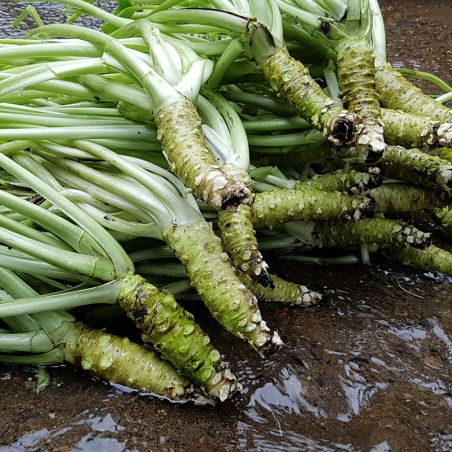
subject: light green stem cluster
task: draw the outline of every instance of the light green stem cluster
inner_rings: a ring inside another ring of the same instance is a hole
[[[417,115],[395,110],[382,109],[382,117],[384,124],[384,137],[388,144],[399,145],[408,148],[426,148],[438,146],[452,147],[452,124],[446,123],[442,124],[429,118]]]
[[[178,305],[172,294],[159,290],[138,275],[123,277],[118,303],[142,332],[143,342],[152,343],[154,347],[164,358],[169,360],[178,370],[205,389],[209,395],[224,400],[237,389],[236,379],[222,360],[219,351],[212,346],[209,338],[194,321],[193,316]]]
[[[131,342],[126,338],[122,338],[102,331],[89,328],[81,323],[71,323],[69,331],[59,345],[63,349],[65,360],[70,363],[77,366],[103,380],[112,383],[116,383],[134,388],[140,391],[151,392],[169,397],[174,400],[187,398],[192,390],[190,381],[182,376],[178,375],[174,369],[169,363],[158,358],[155,353],[144,347]]]
[[[410,183],[431,188],[439,188],[444,190],[450,192],[452,188],[452,164],[435,156],[428,155],[417,149],[407,149],[396,146],[388,146],[384,155],[379,162],[387,176],[403,180]]]
[[[253,223],[256,228],[267,227],[271,227],[284,222],[301,220],[306,221],[312,220],[339,219],[353,219],[357,220],[363,216],[368,216],[374,213],[371,200],[339,194],[334,192],[326,192],[315,190],[299,190],[282,190],[270,192],[257,193],[252,207]]]
[[[388,251],[392,257],[404,263],[404,264],[416,266],[431,271],[436,271],[452,277],[452,253],[438,247],[432,245],[426,249],[404,248],[392,248]]]
[[[350,193],[355,194],[377,187],[381,184],[383,179],[380,174],[365,173],[353,170],[347,170],[341,169],[327,174],[316,176],[310,179],[298,182],[295,188],[299,189],[320,190],[320,191]]]
[[[341,39],[336,47],[337,55],[337,67],[338,77],[341,94],[345,107],[359,115],[362,121],[357,131],[356,142],[357,148],[363,152],[367,160],[374,161],[378,159],[384,151],[385,145],[383,134],[383,124],[380,117],[380,108],[375,83],[375,57],[367,39],[361,36],[354,36],[345,39]]]
[[[239,276],[242,281],[258,298],[267,301],[272,301],[284,304],[308,307],[316,304],[323,298],[320,294],[307,288],[306,286],[293,283],[285,280],[273,274],[271,276],[274,287],[272,288],[263,286],[255,282],[244,273],[239,273]]]
[[[374,199],[376,203],[376,212],[383,213],[413,213],[424,209],[428,210],[447,205],[447,198],[443,192],[430,190],[425,188],[399,183],[393,184],[385,184],[370,191],[368,195]]]
[[[350,142],[354,138],[355,128],[355,115],[345,110],[336,102],[326,95],[319,85],[314,81],[302,63],[292,58],[284,48],[278,48],[273,54],[259,62],[260,68],[269,84],[294,112],[304,119],[308,120],[335,144],[339,145]]]
[[[432,98],[424,94],[422,91],[407,80],[396,70],[390,64],[386,63],[377,67],[376,72],[376,83],[380,104],[385,107],[395,110],[401,110],[415,115],[424,116],[443,123],[452,123],[452,110],[436,101]]]
[[[271,284],[271,280],[268,275],[267,270],[268,266],[264,260],[259,250],[252,221],[251,207],[247,205],[240,205],[235,211],[225,210],[220,210],[218,214],[218,226],[223,244],[225,250],[231,258],[234,266],[248,275],[251,279],[256,280],[260,284],[267,286]]]
[[[276,347],[281,346],[281,341],[277,333],[271,334],[260,313],[255,296],[250,292],[240,280],[230,262],[228,256],[223,250],[221,242],[206,222],[200,222],[196,224],[169,227],[164,233],[164,238],[168,245],[175,250],[177,256],[183,263],[189,277],[201,298],[214,317],[222,326],[233,334],[248,341],[259,353],[264,354],[271,352]]]
[[[193,104],[187,100],[182,100],[162,108],[155,117],[158,134],[157,138],[161,141],[163,150],[173,170],[189,188],[193,190],[200,199],[218,209],[250,203],[251,192],[245,185],[238,183],[230,177],[216,164],[212,155],[209,151],[201,127],[201,120]]]

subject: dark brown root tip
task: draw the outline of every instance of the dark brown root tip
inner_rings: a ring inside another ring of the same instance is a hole
[[[252,202],[252,194],[250,190],[246,186],[242,185],[236,185],[232,191],[225,196],[224,196],[221,207],[222,210],[231,211],[236,211],[240,204],[250,205]]]
[[[365,161],[367,163],[374,163],[378,161],[383,155],[384,152],[383,151],[379,151],[369,150]]]
[[[367,186],[368,189],[378,188],[379,187],[382,185],[384,178],[384,177],[381,173],[379,174],[371,174],[371,176],[368,181]]]
[[[264,271],[255,277],[256,282],[263,286],[263,287],[268,288],[274,289],[276,287],[275,286],[269,274],[265,271]]]
[[[355,133],[355,128],[354,119],[347,117],[342,117],[337,120],[335,129],[332,134],[333,138],[338,141],[342,143],[346,143],[351,142],[354,137]]]
[[[368,202],[366,206],[363,208],[362,213],[362,217],[365,218],[373,218],[375,214],[376,205],[376,201],[372,198],[368,198]]]

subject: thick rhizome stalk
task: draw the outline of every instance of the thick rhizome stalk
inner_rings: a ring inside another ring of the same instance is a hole
[[[411,265],[431,271],[439,272],[452,277],[452,253],[437,246],[432,245],[425,249],[421,249],[398,247],[394,247],[384,251],[392,257],[392,258],[400,261],[407,265]]]
[[[201,127],[201,120],[194,106],[185,96],[194,95],[193,90],[198,90],[202,80],[198,80],[208,69],[203,69],[200,74],[193,72],[192,78],[198,77],[189,83],[185,80],[180,80],[176,88],[167,82],[164,74],[158,74],[151,64],[138,56],[119,41],[107,35],[80,27],[65,25],[50,25],[39,28],[34,34],[56,34],[79,38],[101,46],[120,63],[122,70],[126,69],[142,86],[149,98],[158,132],[157,136],[162,144],[163,150],[173,170],[201,199],[218,208],[250,202],[249,197],[250,193],[247,188],[226,175],[215,162],[207,147]],[[139,21],[139,23],[130,25],[150,43],[156,41],[151,25]],[[197,69],[193,62],[192,69],[199,72],[203,68]],[[115,64],[110,59],[108,63]],[[199,67],[204,62],[200,61]]]
[[[434,147],[452,147],[452,123],[441,123],[429,118],[394,110],[382,109],[382,117],[385,127],[384,131],[385,139],[388,144],[397,145],[409,148],[427,148]]]
[[[51,341],[50,348],[46,350],[40,350],[34,347],[32,354],[28,356],[28,364],[32,363],[35,356],[38,364],[41,356],[39,353],[59,350],[63,354],[54,357],[54,361],[50,360],[47,364],[58,363],[62,359],[81,368],[99,378],[110,383],[116,383],[131,387],[140,391],[151,392],[177,400],[187,399],[193,391],[189,380],[179,375],[169,363],[158,358],[155,353],[144,347],[103,331],[93,329],[75,320],[72,316],[62,311],[48,311],[43,313],[38,313],[30,316],[25,314],[15,318],[20,321],[19,330],[23,330],[25,323],[30,321],[35,322],[37,328],[42,328],[41,333]],[[35,291],[13,272],[1,268],[0,273],[0,286],[15,298],[32,297],[40,297]],[[5,358],[9,362],[20,362],[21,355],[16,355],[16,361],[12,355]],[[39,336],[39,331],[33,331],[34,335]],[[4,360],[4,355],[0,354],[0,361]],[[15,347],[16,352],[21,351]]]
[[[245,339],[262,355],[270,353],[283,344],[277,333],[271,334],[259,311],[256,298],[239,279],[222,248],[220,239],[214,235],[210,227],[204,221],[196,224],[172,226],[165,230],[164,239],[175,251],[177,256],[183,263],[192,282],[200,296],[208,307],[214,317],[221,321],[222,325],[237,336]]]
[[[284,228],[286,232],[296,237],[308,247],[323,247],[327,248],[340,247],[346,247],[351,245],[370,244],[377,244],[387,246],[394,244],[398,244],[406,246],[424,247],[430,238],[430,234],[420,231],[414,227],[396,220],[381,218],[373,218],[371,219],[363,219],[353,222],[334,221],[322,222],[295,222],[286,224]]]
[[[251,24],[250,45],[257,62],[270,86],[275,90],[280,98],[284,99],[288,106],[302,118],[308,120],[335,144],[340,145],[351,143],[354,137],[356,118],[354,114],[344,110],[338,102],[328,97],[322,89],[312,78],[302,63],[292,58],[286,49],[277,45],[274,39],[263,26]]]
[[[253,219],[253,223],[256,228],[265,227],[271,227],[283,222],[302,220],[306,221],[313,220],[322,220],[334,218],[352,219],[356,220],[362,217],[373,216],[373,201],[363,198],[349,196],[338,193],[313,190],[297,189],[299,190],[284,190],[260,193],[256,194],[252,209]]]

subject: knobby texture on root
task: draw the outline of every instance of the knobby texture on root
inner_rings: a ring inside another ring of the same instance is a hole
[[[434,214],[436,218],[440,221],[441,225],[444,229],[450,233],[452,233],[452,206],[447,206],[449,207],[435,209]]]
[[[218,226],[225,251],[229,254],[235,267],[239,269],[260,285],[267,287],[271,286],[272,282],[268,274],[268,265],[264,260],[259,250],[252,221],[251,208],[247,205],[240,205],[236,211],[219,211],[218,216]]]
[[[202,122],[193,104],[186,99],[172,104],[160,110],[156,116],[155,120],[158,132],[157,137],[161,142],[164,153],[171,166],[172,171],[202,200],[218,209],[251,203],[251,193],[247,186],[237,182],[226,174],[216,163],[208,149],[206,141],[201,128]]]
[[[405,264],[415,266],[432,271],[439,272],[452,277],[452,253],[449,252],[441,248],[432,245],[425,249],[405,248],[393,247],[386,251],[393,258],[400,261]]]
[[[380,186],[383,180],[383,176],[380,174],[374,174],[361,172],[353,170],[344,170],[340,169],[331,173],[320,175],[310,179],[298,182],[295,188],[300,189],[311,189],[330,192],[336,192],[356,194],[362,193],[364,191]]]
[[[369,191],[368,195],[374,199],[376,204],[376,212],[381,213],[413,213],[422,210],[432,210],[435,208],[447,205],[448,199],[444,192],[424,188],[400,183],[393,184],[385,184]]]
[[[256,228],[267,227],[271,227],[284,222],[303,220],[301,221],[335,219],[352,219],[357,220],[363,217],[368,217],[373,215],[374,209],[374,204],[373,200],[345,195],[335,192],[327,192],[316,190],[311,190],[300,189],[296,190],[282,190],[270,192],[257,193],[252,207],[253,224]]]
[[[441,148],[435,150],[434,155],[435,155],[440,158],[451,163],[452,163],[452,149],[448,148]]]
[[[318,222],[313,225],[310,235],[306,241],[307,245],[322,247],[345,247],[350,245],[369,244],[387,245],[394,244],[399,244],[407,246],[425,247],[430,237],[430,233],[425,233],[410,225],[405,224],[397,220],[377,218],[359,220],[355,222]]]
[[[354,138],[356,117],[353,113],[343,109],[340,104],[326,95],[322,89],[312,78],[302,63],[292,58],[284,48],[277,48],[273,54],[259,62],[260,67],[266,79],[280,98],[284,99],[288,106],[301,117],[309,121],[335,144],[340,145],[352,142]]]
[[[202,221],[195,224],[188,225],[172,226],[165,231],[164,238],[168,245],[173,248],[177,256],[185,266],[187,273],[198,294],[213,316],[224,328],[236,336],[244,339],[262,355],[271,353],[282,345],[279,335],[271,332],[263,320],[257,304],[257,299],[240,280],[238,276],[222,246],[221,239],[217,237],[206,222]]]
[[[239,276],[243,283],[260,299],[266,301],[271,301],[289,305],[293,305],[305,307],[316,305],[322,298],[321,294],[308,289],[306,286],[293,283],[285,280],[277,276],[272,274],[271,277],[274,284],[274,288],[265,288],[255,282],[245,274],[240,271]]]
[[[190,381],[177,373],[171,364],[158,358],[156,354],[147,348],[131,342],[126,338],[122,338],[105,332],[89,328],[81,323],[74,323],[60,346],[63,349],[66,361],[89,372],[102,380],[127,386],[141,391],[154,393],[174,399],[186,399],[192,391],[192,385]]]
[[[383,125],[380,115],[380,107],[375,82],[375,57],[371,47],[366,38],[356,36],[340,40],[336,48],[337,54],[337,66],[339,86],[344,105],[347,109],[359,115],[361,121],[356,132],[356,146],[365,156],[364,160],[375,161],[382,155],[386,147],[383,136]]]
[[[121,307],[143,333],[142,338],[144,342],[149,343],[166,359],[171,362],[178,371],[184,374],[206,391],[210,396],[225,400],[237,389],[237,381],[229,369],[227,363],[222,361],[220,353],[210,343],[210,339],[201,329],[194,320],[192,315],[177,304],[172,294],[159,290],[137,275],[123,277],[120,294],[118,301]]]
[[[441,123],[452,123],[452,110],[436,101],[432,98],[424,94],[422,91],[407,80],[397,71],[390,64],[386,63],[377,67],[376,72],[376,85],[380,103],[384,107],[395,110],[399,110],[421,116],[428,117]]]
[[[402,147],[394,146],[388,146],[383,157],[379,160],[378,165],[382,167],[386,176],[403,180],[410,183],[432,188],[439,188],[447,192],[451,192],[452,188],[452,164],[438,157],[427,154],[417,149],[406,149]]]
[[[384,124],[384,136],[388,144],[399,145],[408,148],[427,148],[441,146],[446,147],[452,147],[452,123],[446,123],[442,124],[429,118],[394,110],[382,109],[382,117]]]

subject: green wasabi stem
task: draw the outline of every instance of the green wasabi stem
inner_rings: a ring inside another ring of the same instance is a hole
[[[346,247],[351,245],[368,244],[377,244],[387,246],[391,244],[400,244],[406,246],[425,247],[431,235],[418,230],[414,227],[395,220],[380,218],[373,218],[371,219],[364,219],[353,222],[332,221],[326,222],[312,222],[289,224],[285,226],[286,232],[295,236],[308,246],[319,247]]]
[[[284,222],[302,220],[306,221],[313,220],[324,220],[333,218],[357,220],[363,216],[365,217],[373,215],[373,201],[362,198],[349,196],[338,193],[313,190],[297,189],[299,190],[282,190],[270,192],[257,193],[252,207],[253,223],[256,228],[267,227],[271,227]]]
[[[292,58],[284,48],[278,48],[273,39],[263,27],[256,26],[252,32],[250,40],[254,55],[260,68],[269,84],[294,112],[304,119],[309,121],[335,144],[340,145],[351,142],[354,138],[356,118],[354,114],[343,109],[339,103],[328,97],[317,83],[313,80],[308,71],[300,62]]]
[[[440,123],[429,118],[416,115],[395,110],[382,109],[382,117],[384,124],[384,137],[388,144],[399,145],[408,148],[419,148],[441,147],[452,148],[452,123]]]
[[[439,272],[452,277],[452,253],[433,245],[432,245],[427,248],[422,250],[413,248],[393,247],[384,251],[392,257],[392,258],[398,260],[407,265],[411,265],[431,271]]]
[[[407,149],[396,146],[388,146],[383,157],[379,160],[378,165],[382,167],[386,176],[402,180],[414,184],[436,189],[439,188],[450,193],[452,190],[452,164],[435,156],[428,155],[417,149]]]
[[[246,274],[249,278],[266,287],[271,286],[271,279],[268,274],[268,265],[264,260],[259,250],[252,221],[251,208],[247,205],[241,205],[234,211],[229,211],[223,210],[218,212],[218,226],[223,244],[225,250],[231,258],[234,266]]]
[[[426,95],[422,91],[407,80],[395,69],[388,62],[377,66],[376,71],[376,85],[380,103],[383,107],[395,110],[401,110],[405,112],[421,116],[428,117],[441,123],[452,123],[452,110]]]
[[[416,186],[400,183],[384,184],[377,188],[371,190],[366,194],[375,200],[377,213],[413,213],[422,210],[430,210],[447,205],[448,201],[447,197],[443,191],[436,191]]]
[[[434,210],[434,215],[440,222],[442,227],[447,231],[451,233],[452,233],[452,207],[450,206],[441,209],[439,208]]]
[[[223,250],[220,239],[213,232],[209,225],[205,221],[199,223],[179,226],[173,225],[164,232],[164,238],[168,245],[175,250],[177,256],[183,263],[189,277],[201,298],[216,320],[227,330],[238,337],[243,338],[262,355],[269,354],[282,345],[279,335],[275,332],[271,334],[260,313],[255,297],[240,281],[226,254]]]
[[[228,364],[222,361],[220,353],[210,343],[210,339],[195,322],[192,315],[178,305],[172,294],[159,290],[138,275],[134,275],[123,278],[118,299],[119,304],[142,332],[142,338],[144,342],[153,344],[154,348],[166,359],[170,361],[179,371],[183,373],[205,390],[210,396],[219,398],[222,402],[232,395],[239,387],[236,379],[228,368]],[[189,234],[184,239],[194,240]]]
[[[285,280],[273,274],[271,276],[274,286],[273,288],[263,287],[255,282],[245,274],[239,271],[239,276],[241,280],[259,299],[267,301],[272,301],[292,306],[292,305],[306,307],[316,305],[322,298],[321,294],[310,290],[305,286],[296,284]]]
[[[375,56],[367,39],[362,36],[354,36],[340,40],[336,47],[337,55],[338,79],[344,106],[361,117],[362,121],[356,132],[356,146],[366,157],[362,160],[375,161],[380,158],[386,147],[383,136],[383,124],[380,117],[380,108],[375,83]]]
[[[195,192],[200,199],[218,209],[222,209],[251,203],[251,192],[245,185],[238,183],[222,171],[208,150],[207,145],[201,127],[201,120],[194,106],[187,100],[182,100],[161,109],[156,116],[155,120],[158,131],[158,138],[162,144],[163,150],[171,165],[171,169],[178,175],[185,184]]]
[[[381,174],[375,174],[359,172],[354,170],[344,170],[340,169],[331,173],[316,176],[310,179],[298,181],[295,187],[297,189],[311,189],[330,192],[340,192],[345,193],[358,194],[381,185],[383,178]]]
[[[59,342],[59,346],[64,352],[64,357],[67,362],[77,366],[103,380],[131,387],[140,391],[151,392],[165,396],[175,400],[182,400],[187,398],[193,391],[190,381],[177,373],[169,363],[158,358],[156,354],[147,348],[131,342],[126,338],[122,338],[102,331],[89,328],[81,323],[71,323],[69,331]]]

